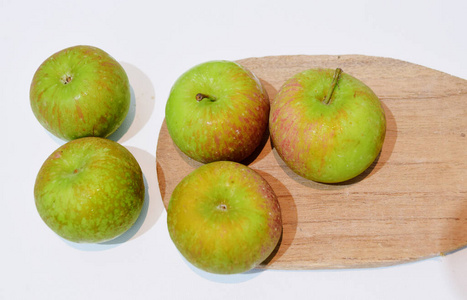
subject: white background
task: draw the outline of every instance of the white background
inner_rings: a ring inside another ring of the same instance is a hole
[[[232,276],[211,275],[193,268],[179,254],[168,236],[166,218],[157,184],[155,161],[158,134],[164,114],[165,103],[172,84],[180,74],[195,64],[214,59],[234,60],[243,58],[291,54],[359,54],[390,57],[415,63],[467,79],[466,0],[386,1],[363,0],[305,1],[286,0],[186,1],[26,1],[0,0],[0,122],[2,129],[0,179],[0,299],[467,299],[467,248],[445,256],[392,267],[351,270],[279,271],[267,270]],[[114,137],[131,151],[142,166],[148,189],[148,197],[141,217],[133,228],[113,244],[79,245],[64,241],[45,226],[35,209],[33,191],[35,177],[45,158],[63,142],[51,136],[35,119],[29,105],[29,86],[35,70],[50,55],[61,49],[78,44],[93,45],[105,50],[122,63],[129,76],[135,97],[136,107],[128,121]]]

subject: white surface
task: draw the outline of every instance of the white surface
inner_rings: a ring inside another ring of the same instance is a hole
[[[421,1],[344,1],[230,1],[27,1],[0,0],[0,120],[3,131],[1,142],[0,213],[0,299],[311,299],[467,299],[467,248],[446,256],[393,267],[355,270],[289,271],[262,271],[232,276],[215,276],[196,270],[183,260],[169,238],[155,171],[155,151],[166,100],[172,84],[181,73],[195,64],[214,59],[235,59],[288,54],[360,54],[390,57],[416,63],[467,79],[467,41],[465,37],[467,4],[464,0]],[[29,87],[33,74],[42,61],[58,50],[78,44],[88,44],[102,48],[122,63],[129,75],[136,101],[133,118],[115,137],[136,156],[142,167],[147,183],[149,196],[141,218],[135,227],[115,244],[95,245],[78,245],[65,242],[48,229],[37,214],[34,204],[33,187],[36,174],[46,157],[62,143],[46,132],[34,118],[29,105]]]

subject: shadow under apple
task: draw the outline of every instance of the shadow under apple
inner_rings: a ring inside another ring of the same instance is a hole
[[[137,134],[149,120],[154,109],[155,103],[155,91],[153,85],[148,76],[135,66],[128,63],[121,62],[122,67],[124,68],[129,78],[131,95],[131,99],[129,111],[126,118],[118,129],[107,138],[117,142],[122,143],[128,140]]]
[[[275,192],[280,204],[283,230],[279,241],[276,247],[266,260],[261,263],[258,267],[260,269],[266,269],[270,266],[273,266],[275,261],[278,261],[282,255],[284,255],[293,242],[296,233],[298,220],[297,208],[292,195],[285,185],[279,180],[273,176],[263,171],[258,170],[254,170],[261,175],[270,185]]]
[[[183,260],[190,268],[196,274],[201,277],[210,281],[218,283],[231,284],[235,284],[245,282],[250,280],[258,276],[264,270],[258,269],[253,269],[249,271],[237,274],[216,274],[207,272],[200,269],[196,267],[190,263],[181,255],[180,255]]]

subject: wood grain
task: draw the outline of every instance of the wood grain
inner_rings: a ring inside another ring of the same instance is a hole
[[[376,267],[413,261],[449,253],[467,245],[467,141],[467,81],[421,66],[389,58],[348,55],[338,56],[281,56],[243,59],[238,62],[251,70],[260,78],[272,99],[285,81],[294,74],[309,68],[340,68],[366,83],[381,98],[387,119],[387,130],[385,142],[380,156],[371,167],[358,177],[342,184],[321,184],[304,179],[293,173],[283,162],[272,147],[267,135],[263,144],[253,156],[245,163],[258,172],[270,183],[277,195],[281,205],[284,227],[282,239],[275,252],[260,267],[275,269],[318,269]],[[158,181],[163,201],[166,208],[174,188],[183,177],[200,165],[188,158],[175,147],[168,133],[164,122],[160,132],[156,154]]]

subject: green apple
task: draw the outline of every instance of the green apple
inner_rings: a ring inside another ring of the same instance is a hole
[[[244,272],[256,267],[270,255],[278,243],[282,232],[282,226],[280,206],[274,191],[264,178],[252,169],[239,163],[228,161],[219,161],[203,165],[185,177],[176,187],[171,197],[168,207],[167,223],[170,236],[176,247],[185,258],[196,267],[208,272],[220,274],[230,274]]]
[[[91,46],[75,46],[60,51],[52,55],[41,64],[35,73],[30,88],[30,103],[33,113],[42,126],[57,137],[67,141],[78,138],[90,136],[107,137],[117,129],[123,122],[129,110],[131,97],[129,81],[126,73],[120,64],[108,54],[102,50]]]
[[[370,166],[380,153],[384,141],[386,130],[386,123],[385,114],[380,101],[373,91],[362,82],[338,68],[334,70],[326,69],[310,69],[297,74],[285,82],[271,104],[269,127],[272,142],[279,155],[289,168],[299,175],[314,181],[326,183],[334,183],[346,181],[360,174]]]
[[[71,141],[61,146],[46,159],[39,171],[35,182],[34,191],[35,202],[38,213],[45,223],[56,233],[63,238],[73,242],[94,243],[102,242],[113,239],[128,230],[136,221],[142,209],[145,195],[145,188],[141,169],[135,158],[126,148],[115,142],[107,139],[96,137],[86,137]]]
[[[195,160],[205,163],[222,160],[235,161],[239,162],[248,157],[260,144],[267,128],[270,107],[267,92],[254,74],[237,63],[228,61],[210,61],[198,65],[190,69],[179,77],[172,87],[166,106],[165,115],[169,133],[174,142],[183,153]]]

